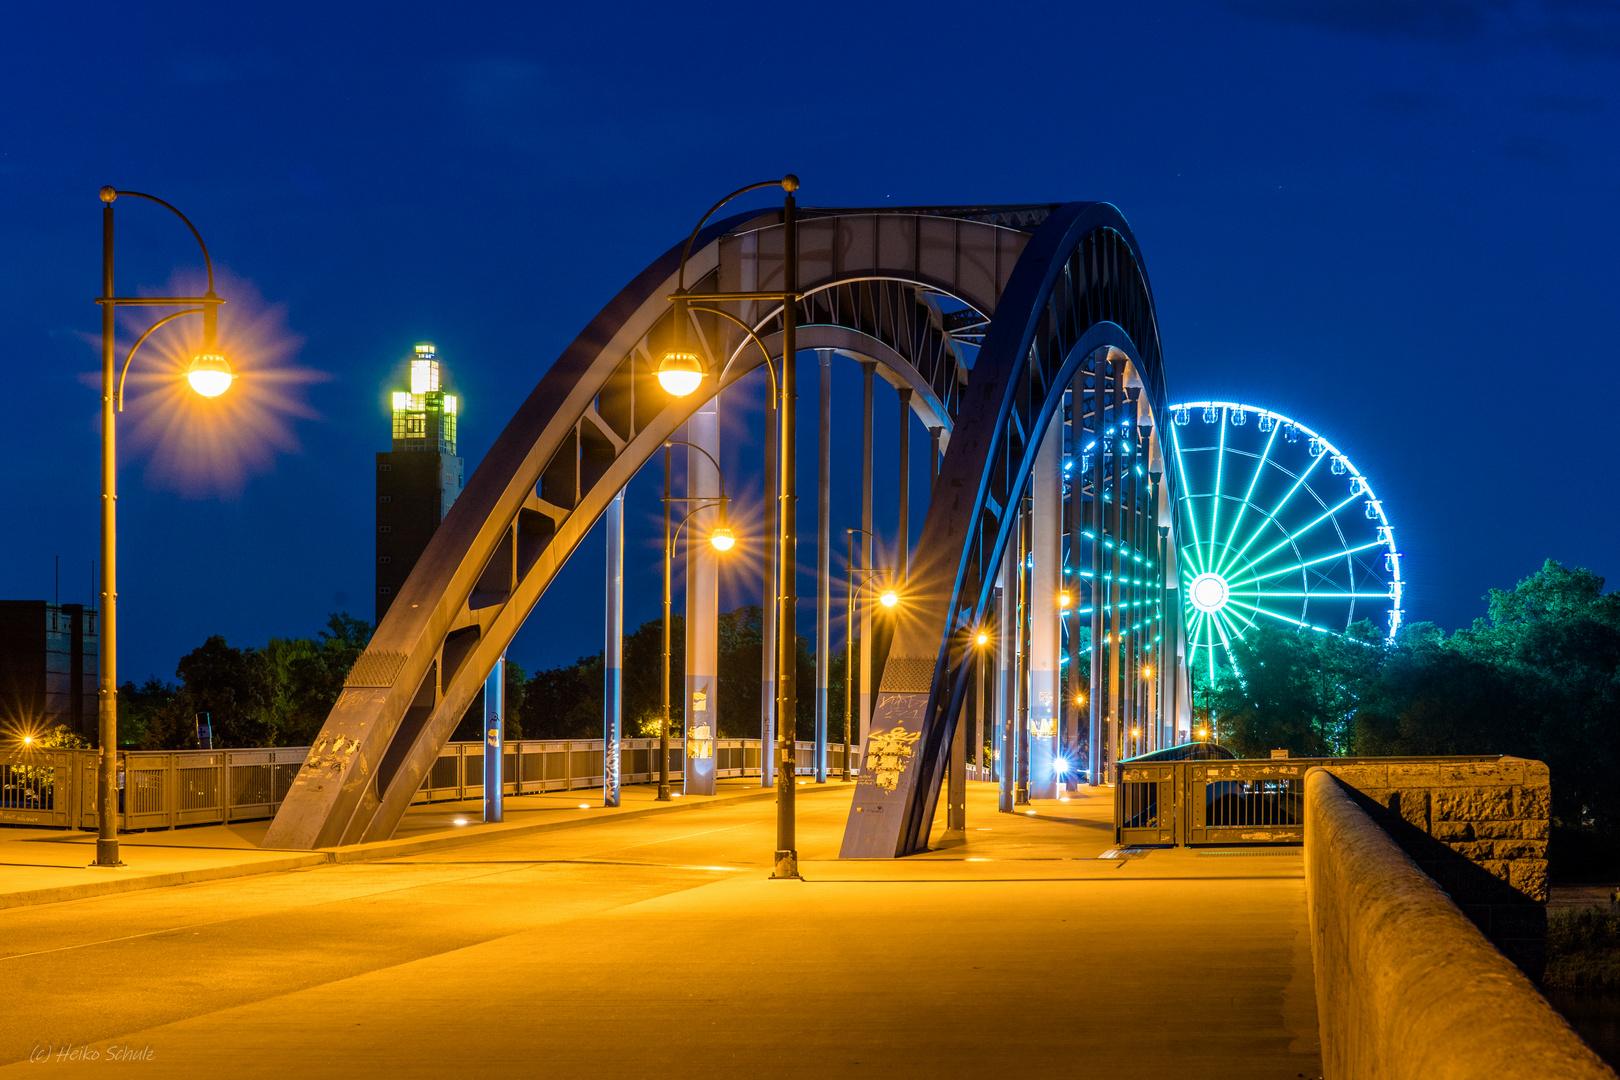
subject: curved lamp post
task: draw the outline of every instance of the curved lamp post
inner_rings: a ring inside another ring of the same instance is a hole
[[[885,562],[889,561],[889,554],[881,538],[869,530],[851,527],[846,529],[846,633],[844,693],[844,751],[842,780],[847,781],[854,779],[851,765],[852,747],[851,733],[852,723],[853,647],[853,632],[855,577],[857,573],[866,575],[885,572],[883,567],[855,567],[853,539],[856,534],[862,534],[874,540],[882,551]],[[898,596],[891,584],[881,595],[880,602],[886,607],[894,607],[898,602]]]
[[[798,289],[797,262],[796,176],[789,174],[781,179],[746,185],[723,198],[707,211],[693,229],[683,249],[675,293],[671,294],[674,327],[671,343],[659,365],[658,379],[667,391],[679,397],[695,391],[707,374],[701,356],[686,346],[686,325],[693,302],[780,301],[783,305],[783,332],[780,378],[775,382],[779,401],[778,460],[779,529],[777,539],[778,586],[775,601],[776,639],[778,828],[772,879],[798,879],[795,818],[796,726],[796,580],[796,486],[794,462],[796,419],[796,341]],[[686,291],[684,275],[690,250],[705,222],[729,201],[748,192],[778,186],[785,192],[783,210],[784,238],[782,290],[699,294]],[[706,307],[697,309],[719,314],[742,326],[758,344],[753,331],[729,313]]]
[[[104,204],[102,294],[95,302],[102,307],[102,373],[101,548],[102,573],[98,711],[99,760],[97,790],[98,834],[95,866],[121,866],[117,828],[117,557],[116,502],[117,494],[115,416],[122,409],[124,380],[136,352],[158,328],[189,314],[203,315],[203,350],[193,358],[187,373],[188,384],[200,395],[212,398],[224,393],[232,384],[233,372],[217,345],[217,307],[225,302],[215,294],[211,258],[198,230],[177,208],[153,195],[102,187],[98,195]],[[114,201],[121,196],[145,199],[170,210],[186,225],[200,246],[207,271],[207,291],[202,297],[116,297],[114,285]],[[183,307],[159,320],[136,340],[115,378],[116,308],[130,306]]]
[[[718,462],[706,449],[684,440],[666,440],[664,444],[664,567],[663,581],[660,752],[660,775],[656,800],[672,801],[669,764],[670,714],[670,670],[672,659],[671,629],[672,611],[672,568],[674,543],[679,531],[700,511],[719,506],[721,524],[710,532],[709,542],[719,552],[729,551],[735,545],[735,535],[726,523],[725,510],[728,500],[724,492],[724,478]],[[713,463],[719,480],[720,496],[716,498],[675,497],[671,495],[671,450],[674,445],[682,445],[699,451]],[[671,504],[676,501],[702,504],[693,507],[671,531]]]

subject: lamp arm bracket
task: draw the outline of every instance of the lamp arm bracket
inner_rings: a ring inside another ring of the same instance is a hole
[[[749,184],[727,195],[711,207],[702,217],[692,231],[683,247],[678,276],[678,288],[684,289],[684,273],[691,248],[703,226],[716,211],[733,199],[741,195],[752,191],[770,187],[783,186],[782,179]]]
[[[770,382],[770,402],[772,407],[776,407],[780,396],[778,388],[779,384],[777,372],[769,351],[754,329],[741,319],[720,309],[705,307],[690,307],[690,311],[701,311],[717,315],[729,320],[741,328],[754,343],[758,346],[762,353]],[[717,381],[722,380],[731,363],[736,359],[734,355],[721,370]]]
[[[115,408],[121,413],[123,406],[123,394],[125,378],[136,352],[157,329],[170,322],[190,314],[201,314],[205,310],[199,307],[186,309],[169,315],[157,321],[140,336],[131,348],[120,371],[115,398]]]
[[[134,191],[118,190],[117,196],[137,197],[154,202],[168,209],[178,217],[189,229],[198,243],[204,257],[208,284],[207,292],[209,297],[214,296],[214,274],[208,250],[199,232],[188,218],[175,207],[164,200],[149,194]]]

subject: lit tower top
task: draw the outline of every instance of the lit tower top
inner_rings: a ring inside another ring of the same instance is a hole
[[[441,371],[433,342],[416,344],[410,366],[410,391],[395,391],[392,395],[393,425],[392,437],[393,451],[438,452],[454,456],[456,452],[458,402],[456,396],[445,394],[441,387]]]

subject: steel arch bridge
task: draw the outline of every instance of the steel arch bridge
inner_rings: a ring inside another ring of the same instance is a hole
[[[910,709],[919,743],[894,788],[857,787],[855,804],[892,806],[878,829],[854,812],[845,853],[893,856],[924,846],[963,686],[962,629],[982,621],[1044,431],[1061,430],[1067,401],[1076,434],[1090,427],[1100,443],[1087,482],[1075,485],[1076,524],[1091,520],[1096,537],[1111,528],[1110,553],[1137,552],[1137,577],[1114,565],[1092,581],[1113,628],[1111,678],[1127,670],[1119,648],[1130,635],[1127,592],[1141,605],[1179,614],[1162,596],[1174,583],[1171,553],[1141,564],[1151,530],[1134,501],[1128,530],[1121,499],[1142,488],[1122,461],[1164,461],[1156,442],[1165,398],[1155,317],[1139,254],[1121,214],[1107,203],[802,211],[797,236],[800,307],[798,350],[830,349],[875,365],[889,383],[911,392],[911,409],[939,433],[945,456],[923,528],[907,606],[882,677],[873,730]],[[308,849],[389,838],[448,738],[539,598],[617,493],[705,402],[765,362],[744,331],[725,318],[694,310],[692,332],[714,378],[689,397],[673,399],[657,386],[656,365],[674,331],[671,302],[681,253],[678,244],[643,271],[602,310],[544,375],[475,470],[359,659],[266,836],[266,847]],[[784,233],[781,211],[741,213],[701,231],[687,261],[687,285],[701,292],[765,291],[783,286]],[[750,300],[728,306],[779,359],[782,309]],[[1108,759],[1117,760],[1121,718],[1115,717]]]

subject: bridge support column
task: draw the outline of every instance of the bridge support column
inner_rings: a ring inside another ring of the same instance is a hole
[[[603,805],[608,808],[620,806],[621,736],[622,717],[623,593],[623,514],[624,494],[621,490],[609,504],[606,516],[606,609],[604,653],[604,776]]]
[[[1104,639],[1107,630],[1106,609],[1110,595],[1107,587],[1103,540],[1107,527],[1107,514],[1103,499],[1106,480],[1106,442],[1105,438],[1106,366],[1105,351],[1093,356],[1093,390],[1091,402],[1089,440],[1091,447],[1091,497],[1086,502],[1085,526],[1089,533],[1090,601],[1090,655],[1088,696],[1089,736],[1089,784],[1094,787],[1102,783],[1105,760],[1106,650]]]
[[[832,359],[833,350],[817,350],[819,363],[817,588],[815,735],[815,778],[817,783],[827,783],[830,667],[830,615],[831,593],[830,566],[830,508]]]
[[[1086,625],[1086,600],[1089,595],[1082,572],[1084,541],[1082,533],[1085,476],[1083,470],[1084,426],[1084,369],[1076,373],[1070,392],[1070,419],[1064,475],[1070,484],[1063,525],[1068,535],[1068,574],[1064,583],[1071,591],[1072,603],[1066,616],[1068,664],[1061,682],[1063,689],[1062,715],[1065,719],[1063,750],[1066,766],[1063,776],[1064,790],[1072,792],[1078,789],[1078,776],[1085,763],[1081,751],[1081,732],[1083,724],[1085,696],[1082,681],[1082,626]]]
[[[487,823],[503,822],[503,808],[504,720],[505,716],[504,693],[504,669],[505,653],[495,663],[485,683],[484,694],[484,726],[483,771],[484,805],[483,820]]]
[[[1126,616],[1126,569],[1124,551],[1126,529],[1124,440],[1120,432],[1120,424],[1124,414],[1124,369],[1110,358],[1113,378],[1109,398],[1113,435],[1108,441],[1113,450],[1113,467],[1109,493],[1112,499],[1112,528],[1109,535],[1112,551],[1104,554],[1109,575],[1110,611],[1107,656],[1107,711],[1108,722],[1106,775],[1108,783],[1115,784],[1122,747],[1122,723],[1125,704],[1123,675]]]
[[[873,424],[875,363],[862,362],[863,394],[862,402],[861,533],[859,542],[860,560],[858,567],[869,571],[873,564]],[[857,746],[857,759],[861,760],[872,713],[874,686],[870,573],[859,577],[863,583],[857,602],[859,614],[859,707],[854,741]]]
[[[1017,559],[1017,543],[1008,542],[998,570],[996,637],[997,675],[993,757],[999,789],[998,809],[1002,812],[1012,813],[1014,793],[1013,745],[1014,741],[1013,704],[1014,683],[1016,678],[1015,657],[1016,626],[1013,569]]]
[[[708,539],[720,516],[717,504],[695,509],[687,525],[686,578],[685,738],[683,791],[690,796],[715,794],[715,741],[718,737],[717,694],[718,565],[716,553]],[[720,482],[713,464],[697,449],[688,446],[686,456],[687,497],[696,500],[717,499]],[[719,459],[719,400],[716,396],[700,407],[687,423],[687,440]],[[688,502],[688,508],[699,506],[697,502]]]
[[[899,391],[898,502],[897,547],[896,552],[898,583],[902,588],[908,582],[911,559],[909,544],[910,456],[911,389],[902,387]]]
[[[1065,614],[1060,595],[1063,591],[1061,537],[1063,419],[1059,411],[1041,440],[1035,459],[1031,488],[1029,623],[1030,627],[1029,669],[1030,677],[1028,733],[1029,755],[1029,797],[1039,799],[1056,799],[1059,777],[1057,766],[1061,758],[1058,724],[1061,622]]]

